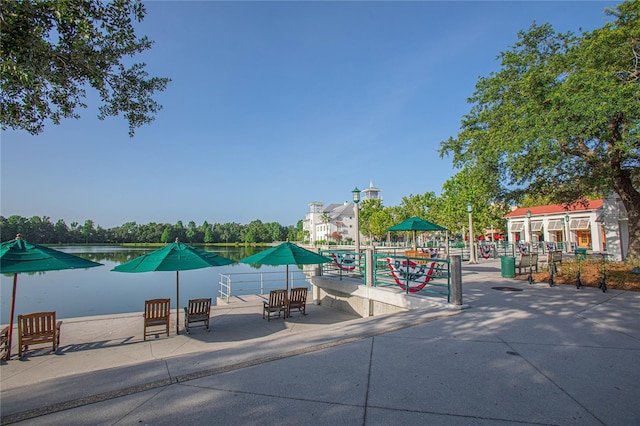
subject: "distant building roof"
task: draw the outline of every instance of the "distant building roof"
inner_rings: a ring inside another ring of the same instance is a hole
[[[532,216],[539,215],[544,215],[582,211],[588,211],[601,209],[603,205],[603,199],[597,200],[589,200],[586,205],[579,203],[574,204],[567,207],[561,204],[556,204],[540,206],[524,207],[520,207],[515,209],[511,212],[504,216],[505,218],[518,217],[522,217],[526,216],[527,209],[531,211]]]
[[[327,214],[333,219],[334,219],[342,215],[346,215],[350,216],[355,214],[355,211],[353,207],[355,205],[351,203],[337,204],[334,203],[327,206],[323,209],[323,213]]]

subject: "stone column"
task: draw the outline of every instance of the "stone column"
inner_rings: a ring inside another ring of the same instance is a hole
[[[373,271],[374,262],[373,258],[374,248],[368,247],[365,251],[364,256],[364,260],[366,268],[365,279],[365,285],[370,287],[374,287],[374,269]]]
[[[457,305],[462,305],[462,284],[461,261],[461,255],[452,255],[450,259],[450,303]]]

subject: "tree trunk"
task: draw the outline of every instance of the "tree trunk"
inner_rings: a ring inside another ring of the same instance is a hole
[[[629,245],[626,260],[635,263],[640,262],[640,194],[633,186],[627,175],[617,180],[615,187],[617,193],[621,198],[623,204],[627,211],[629,235]]]
[[[640,263],[640,200],[633,203],[624,203],[628,216],[629,240],[629,244],[627,260],[633,263]]]

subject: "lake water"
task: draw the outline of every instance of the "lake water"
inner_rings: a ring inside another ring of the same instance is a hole
[[[24,273],[18,275],[15,315],[43,311],[56,311],[58,318],[137,312],[143,312],[145,299],[170,298],[174,310],[176,299],[176,272],[123,273],[110,271],[116,266],[153,250],[105,246],[69,246],[56,249],[104,264],[99,267],[28,274]],[[236,285],[233,295],[260,293],[260,275],[267,278],[265,288],[284,288],[286,266],[255,266],[238,263],[231,265],[179,272],[180,292],[180,305],[184,307],[189,299],[211,297],[214,302],[219,295],[221,274],[232,274],[235,282],[243,281]],[[13,275],[1,274],[0,323],[5,324],[9,322]],[[264,249],[248,247],[206,249],[236,261]],[[289,266],[290,276],[294,275],[296,285],[301,284],[305,278],[297,266]]]

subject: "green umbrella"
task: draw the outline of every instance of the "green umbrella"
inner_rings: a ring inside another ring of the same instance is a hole
[[[176,241],[164,247],[114,267],[111,271],[133,273],[159,271],[176,271],[176,333],[179,334],[179,271],[199,269],[207,267],[222,266],[234,263],[235,261],[211,252],[205,251],[180,242],[176,237]]]
[[[302,248],[295,244],[288,242],[284,242],[279,245],[255,254],[240,260],[240,262],[248,264],[285,265],[286,265],[286,286],[287,292],[289,287],[288,266],[291,265],[316,264],[331,262],[332,260],[315,252]]]
[[[14,274],[13,281],[13,289],[10,314],[10,321],[8,333],[8,349],[6,359],[10,357],[11,344],[18,274],[26,272],[39,272],[68,269],[87,268],[103,265],[89,260],[39,245],[27,242],[18,234],[14,240],[8,241],[1,244],[0,251],[0,273]]]
[[[416,235],[416,231],[445,231],[448,229],[441,226],[430,222],[418,217],[412,217],[400,223],[388,228],[388,231],[409,231],[413,232],[414,250],[417,250]]]

